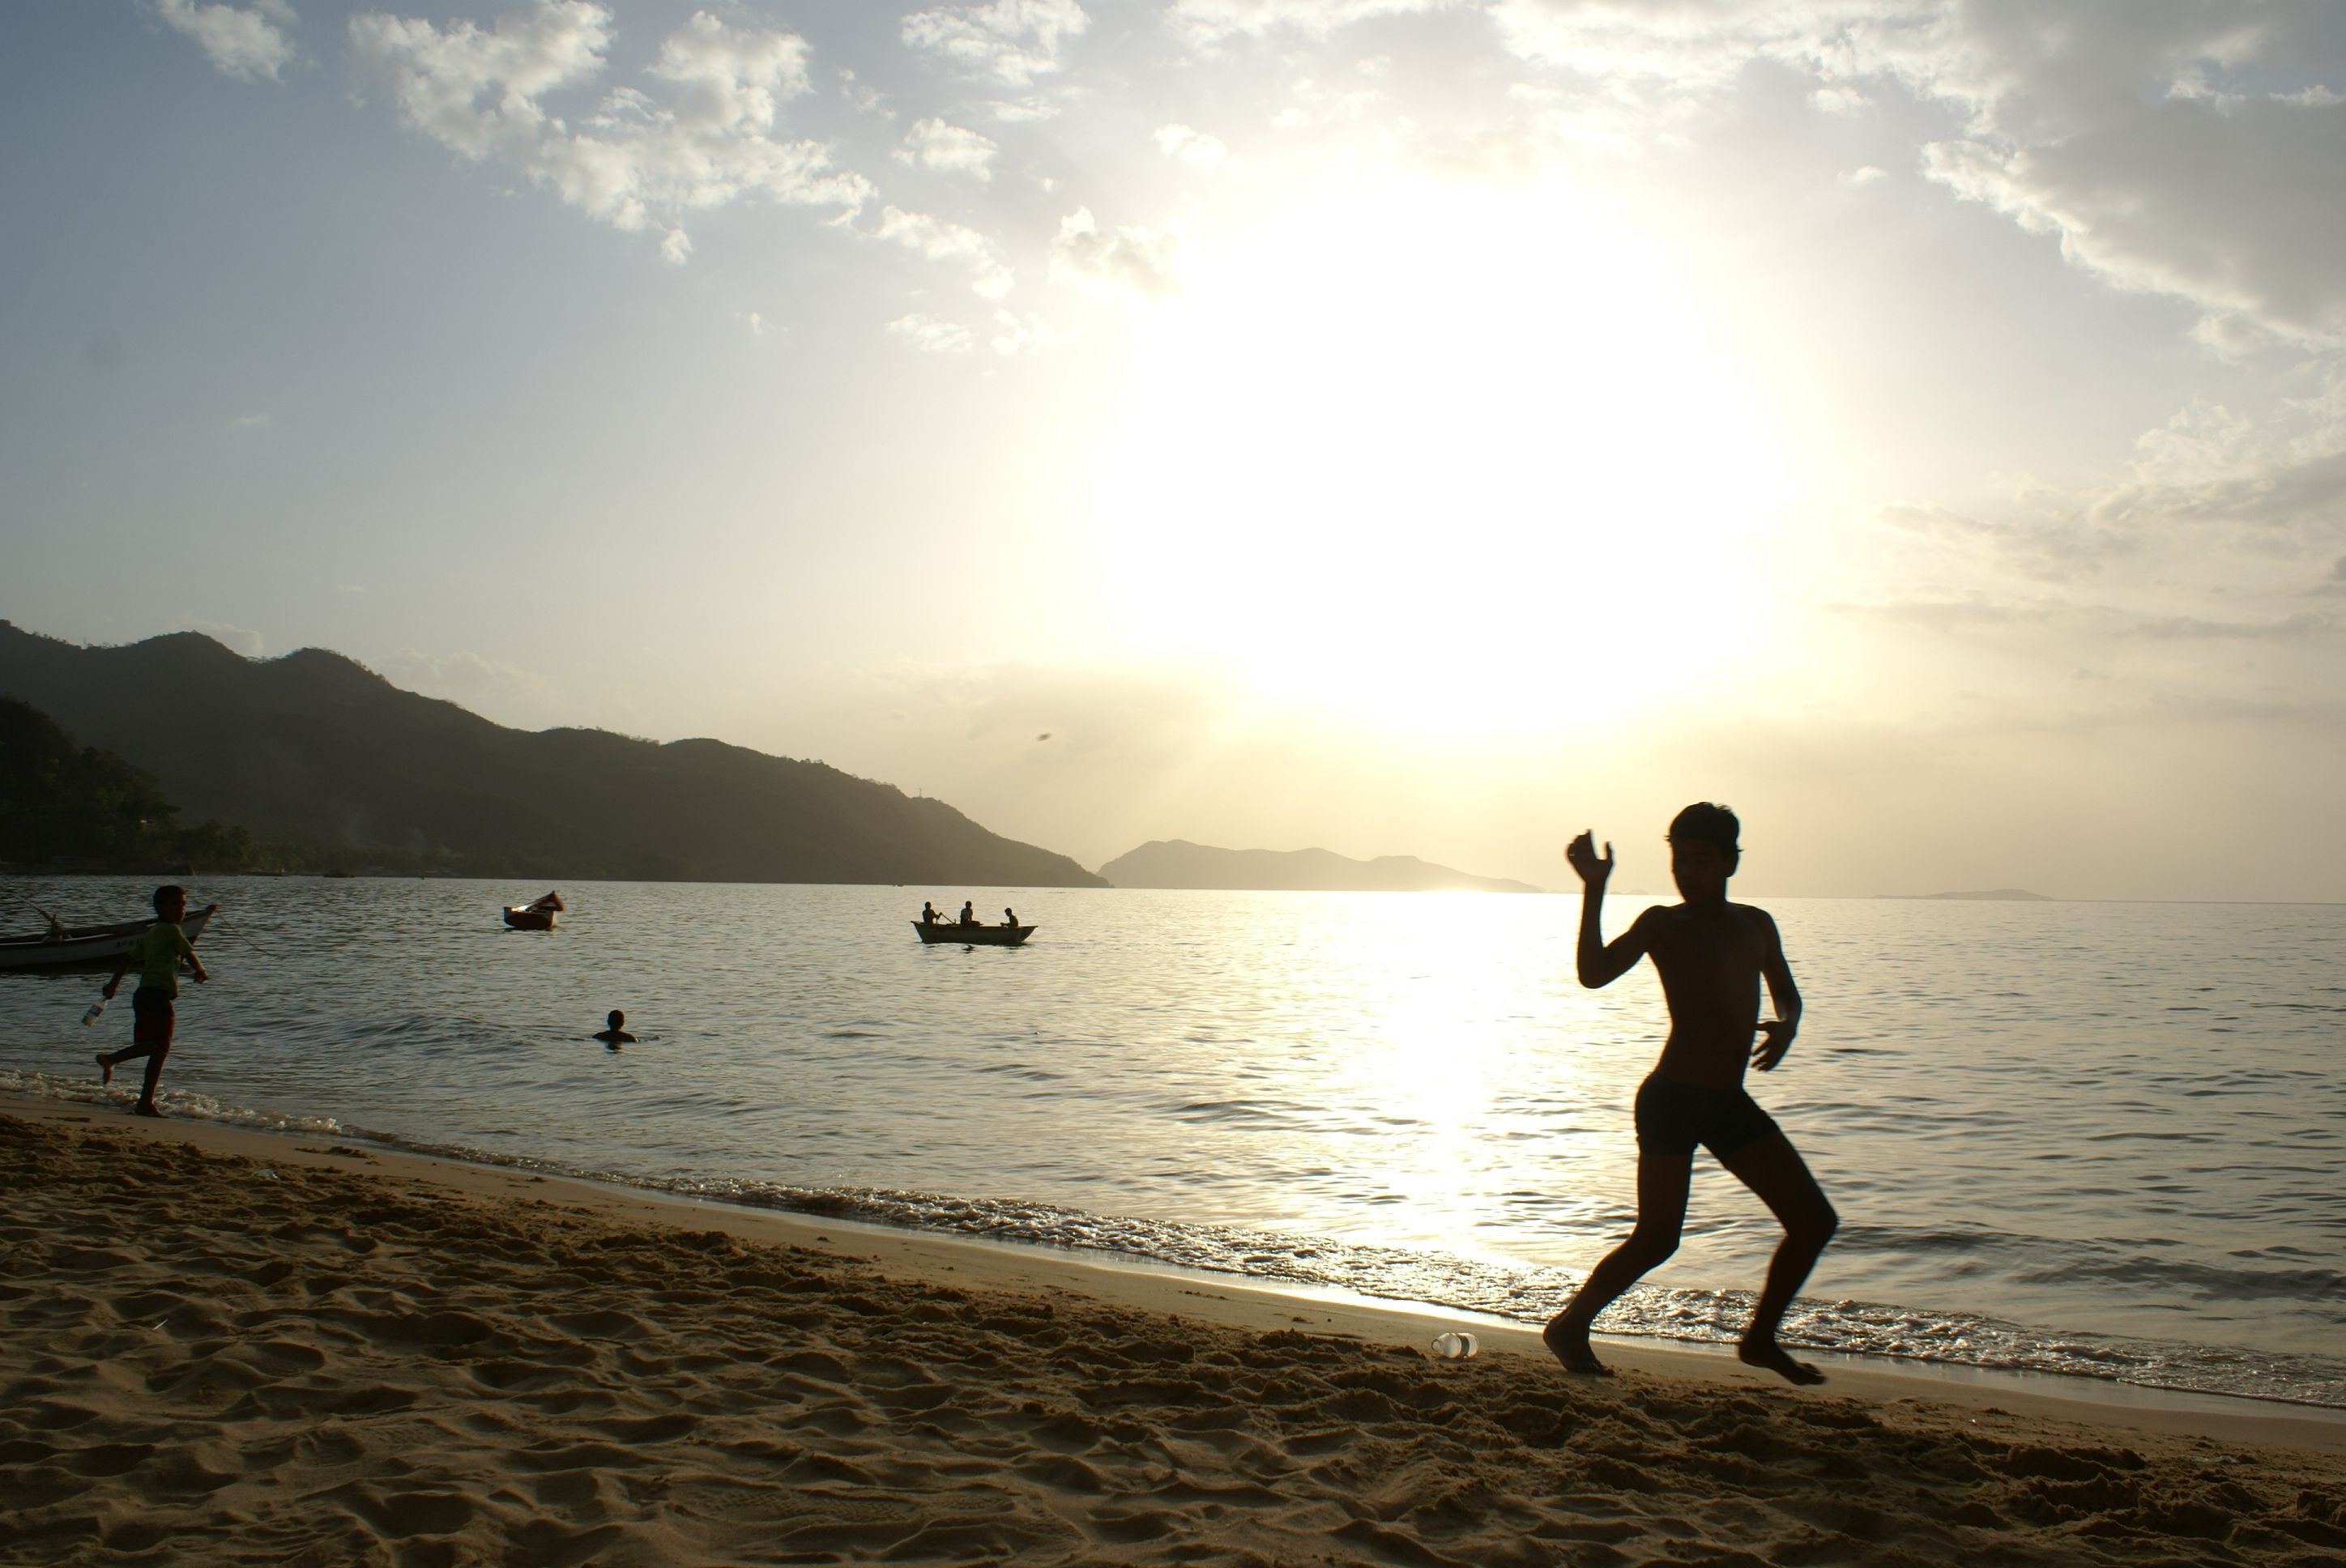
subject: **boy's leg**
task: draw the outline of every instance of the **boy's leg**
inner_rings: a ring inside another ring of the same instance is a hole
[[[1770,1263],[1764,1287],[1738,1352],[1745,1362],[1771,1369],[1797,1384],[1823,1382],[1823,1373],[1785,1353],[1775,1338],[1783,1314],[1837,1228],[1838,1216],[1790,1141],[1778,1130],[1722,1157],[1722,1164],[1766,1203],[1786,1231]]]
[[[1595,1267],[1566,1308],[1546,1325],[1542,1338],[1567,1370],[1601,1373],[1606,1369],[1590,1347],[1589,1333],[1595,1318],[1639,1278],[1673,1254],[1678,1244],[1688,1196],[1692,1150],[1640,1145],[1637,1170],[1637,1218],[1630,1236]]]
[[[142,1056],[148,1059],[141,1093],[133,1109],[139,1115],[160,1115],[153,1101],[165,1059],[170,1050],[175,1031],[175,1009],[168,1000],[139,1006],[134,995],[134,1044],[102,1060],[108,1067]]]
[[[161,1115],[155,1104],[155,1096],[165,1060],[170,1048],[168,1041],[148,1052],[140,1097],[133,1108],[138,1115]]]

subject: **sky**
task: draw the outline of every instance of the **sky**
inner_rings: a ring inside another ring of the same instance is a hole
[[[505,724],[720,738],[943,797],[993,830],[1098,864],[1148,840],[1395,854],[1565,888],[1560,846],[1584,827],[1618,844],[1621,889],[1666,890],[1665,824],[1688,800],[1726,800],[1746,820],[1741,896],[1860,895],[2020,885],[2059,897],[2340,901],[2346,866],[2346,5],[2178,0],[1037,0],[334,5],[324,0],[88,0],[0,11],[0,617],[91,644],[195,628],[255,657],[315,645]]]

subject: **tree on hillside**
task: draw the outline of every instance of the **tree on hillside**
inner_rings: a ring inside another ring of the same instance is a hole
[[[157,779],[107,750],[76,746],[73,738],[42,712],[20,701],[0,697],[0,860],[28,865],[90,862],[109,867],[187,861],[231,870],[246,860],[250,847],[244,830],[212,822],[185,828]]]

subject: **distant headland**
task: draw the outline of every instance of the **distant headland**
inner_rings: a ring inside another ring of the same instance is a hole
[[[598,730],[559,728],[533,733],[502,727],[453,704],[403,690],[341,654],[309,647],[272,659],[250,659],[198,633],[178,633],[121,647],[85,647],[33,634],[0,620],[0,697],[16,699],[5,734],[24,738],[0,756],[0,803],[16,802],[0,821],[0,857],[29,870],[188,861],[196,871],[317,870],[372,863],[398,872],[577,879],[1051,887],[1104,886],[1071,858],[992,833],[948,805],[811,760],[774,757],[709,738],[656,742]],[[37,760],[72,759],[79,782],[34,798]],[[56,815],[93,801],[106,809],[87,822]]]
[[[1408,856],[1385,856],[1363,861],[1316,848],[1290,851],[1222,849],[1178,840],[1151,841],[1101,866],[1099,874],[1116,888],[1236,891],[1466,891],[1531,893],[1545,891],[1520,881],[1478,877]]]
[[[1875,894],[1876,899],[1921,901],[2059,901],[2047,895],[2015,888],[1980,891],[1944,891],[1923,894]]]

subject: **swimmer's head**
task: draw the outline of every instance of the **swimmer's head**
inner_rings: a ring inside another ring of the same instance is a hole
[[[614,1009],[607,1016],[607,1025],[613,1030],[617,1030],[625,1024],[625,1015],[622,1010]]]

